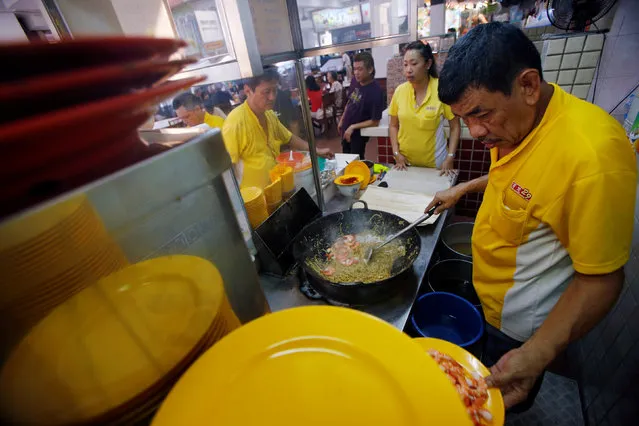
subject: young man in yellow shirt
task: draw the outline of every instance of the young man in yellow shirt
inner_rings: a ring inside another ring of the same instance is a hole
[[[276,100],[279,80],[279,75],[275,67],[269,66],[264,68],[263,74],[248,79],[244,85],[244,91],[247,96],[247,100],[229,114],[224,124],[222,132],[225,145],[233,164],[241,187],[257,186],[262,189],[270,183],[269,172],[276,164],[276,158],[280,153],[280,146],[289,144],[293,150],[308,151],[309,147],[308,143],[290,132],[279,120],[272,109]],[[332,153],[329,148],[318,149],[315,150],[319,156],[331,157]]]
[[[487,323],[486,355],[493,363],[488,384],[501,388],[506,406],[520,411],[529,408],[539,387],[544,370],[570,343],[584,335],[604,317],[618,298],[624,279],[623,267],[629,258],[637,183],[637,171],[632,150],[622,127],[606,112],[565,92],[560,87],[543,81],[540,56],[532,43],[518,28],[507,24],[491,23],[474,28],[451,48],[440,76],[439,96],[468,126],[471,134],[490,149],[491,167],[488,175],[459,185],[437,194],[431,206],[441,202],[440,211],[453,206],[465,193],[484,191],[484,198],[475,222],[473,237],[473,283],[481,300]]]
[[[188,92],[186,92],[179,95],[173,99],[172,105],[177,115],[187,126],[191,127],[206,123],[210,128],[217,128],[221,129],[224,123],[224,119],[220,116],[209,114],[204,107],[203,102],[200,97]]]

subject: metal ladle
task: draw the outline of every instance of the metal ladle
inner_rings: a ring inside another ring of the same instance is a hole
[[[396,238],[420,224],[428,219],[433,216],[436,210],[440,203],[438,203],[429,210],[415,221],[409,225],[398,232],[392,235],[379,245],[375,247],[370,247],[366,249],[363,255],[363,259],[364,263],[368,264],[375,250],[378,250]]]

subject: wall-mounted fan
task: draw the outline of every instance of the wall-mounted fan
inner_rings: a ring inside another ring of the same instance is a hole
[[[564,30],[583,31],[585,27],[593,23],[603,17],[613,6],[617,0],[549,0],[547,11],[548,17],[551,23],[556,27]]]

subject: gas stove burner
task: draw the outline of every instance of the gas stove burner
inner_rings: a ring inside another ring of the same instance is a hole
[[[322,297],[310,284],[307,280],[301,281],[300,288],[301,293],[305,295],[308,298],[314,300],[319,300],[323,299],[323,295]]]
[[[305,279],[300,281],[300,292],[308,298],[312,300],[324,300],[328,304],[341,307],[351,307],[351,305],[343,303],[328,299],[324,297],[314,289],[307,279]]]

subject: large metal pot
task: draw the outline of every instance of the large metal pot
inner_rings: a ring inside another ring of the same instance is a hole
[[[325,255],[327,249],[341,236],[349,234],[357,234],[372,230],[383,238],[393,235],[408,225],[407,221],[391,213],[369,209],[365,202],[360,201],[354,203],[364,203],[365,209],[353,209],[331,214],[320,218],[305,227],[296,238],[293,247],[293,255],[304,271],[312,287],[322,296],[332,301],[352,305],[362,305],[374,303],[390,297],[396,293],[400,288],[393,279],[411,268],[420,251],[421,241],[417,231],[413,229],[396,238],[399,242],[405,246],[405,254],[394,261],[391,272],[391,276],[387,279],[372,283],[353,282],[347,283],[337,283],[329,281],[307,265],[307,259],[317,258]]]
[[[441,239],[440,256],[441,259],[456,259],[472,261],[472,250],[471,241],[474,223],[472,222],[459,222],[446,226],[442,232],[440,239]]]
[[[428,285],[432,291],[447,292],[455,294],[467,300],[477,307],[482,306],[472,283],[472,263],[466,260],[450,259],[436,263],[428,272]]]

